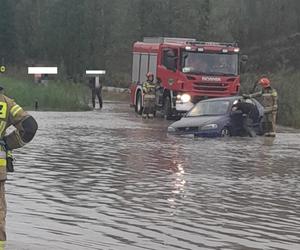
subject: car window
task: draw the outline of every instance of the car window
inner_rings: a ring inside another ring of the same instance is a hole
[[[177,49],[166,48],[163,50],[162,59],[162,65],[164,65],[167,69],[171,70],[176,71],[177,67],[177,56],[178,52]]]
[[[208,101],[204,102],[200,102],[194,106],[194,108],[186,115],[189,117],[199,116],[212,115],[222,115],[227,114],[230,103],[229,101]]]

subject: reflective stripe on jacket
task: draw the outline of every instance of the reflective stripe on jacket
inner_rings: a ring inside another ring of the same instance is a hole
[[[155,94],[155,90],[156,86],[153,82],[144,82],[143,85],[143,93],[148,94]]]
[[[276,112],[278,108],[277,101],[278,103],[278,95],[276,90],[270,87],[268,88],[262,90],[262,91],[255,93],[251,94],[250,97],[262,97],[262,101],[261,102],[264,108],[265,113]]]

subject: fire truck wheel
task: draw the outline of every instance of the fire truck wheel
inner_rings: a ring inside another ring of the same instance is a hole
[[[171,104],[170,97],[168,96],[166,96],[164,100],[164,118],[167,120],[171,119],[172,115]]]
[[[139,91],[136,98],[137,98],[136,100],[136,104],[135,109],[136,113],[137,113],[141,115],[143,110],[142,101],[142,96],[140,91]]]

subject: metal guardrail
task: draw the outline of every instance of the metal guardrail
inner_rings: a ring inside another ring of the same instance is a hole
[[[111,86],[103,86],[102,89],[104,91],[110,92],[121,93],[129,93],[129,89],[127,88],[109,87]]]

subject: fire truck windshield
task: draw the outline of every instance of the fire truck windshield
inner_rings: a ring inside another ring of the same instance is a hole
[[[225,75],[223,76],[229,75],[233,76],[234,75],[238,75],[238,54],[215,54],[211,53],[195,52],[183,51],[182,56],[181,65],[183,73],[193,74],[214,75]]]

